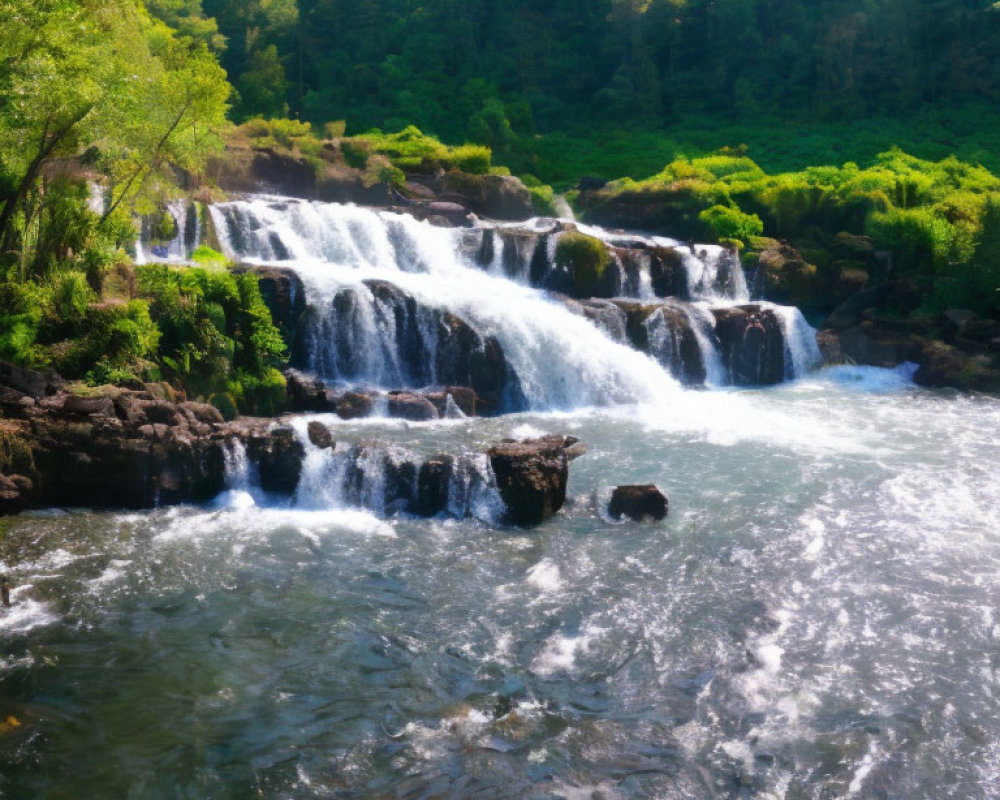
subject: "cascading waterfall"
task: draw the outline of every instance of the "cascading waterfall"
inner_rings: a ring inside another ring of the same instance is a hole
[[[484,271],[461,253],[461,231],[437,228],[407,216],[342,205],[259,199],[213,206],[212,213],[219,239],[230,257],[261,262],[286,262],[302,277],[313,312],[312,343],[320,345],[317,334],[325,323],[328,330],[342,331],[343,291],[353,292],[353,302],[368,309],[351,308],[360,341],[370,343],[383,334],[391,335],[399,329],[376,331],[381,310],[365,281],[388,281],[416,301],[415,312],[426,330],[438,328],[441,317],[450,312],[469,322],[479,341],[497,340],[530,408],[554,409],[632,402],[651,402],[678,390],[677,383],[646,355],[608,339],[595,327],[539,291]],[[386,374],[385,347],[365,347],[350,356],[354,363],[349,376],[340,367],[321,376],[383,385]],[[396,340],[388,349],[398,352],[406,345]],[[316,366],[328,365],[330,359],[320,358]]]
[[[749,302],[747,284],[737,252],[713,245],[681,245],[667,238],[614,233],[586,225],[574,226],[583,233],[601,238],[610,246],[619,295],[653,303],[668,302],[654,294],[650,252],[672,251],[682,270],[687,302],[669,301],[682,314],[701,367],[679,365],[680,347],[668,337],[676,335],[652,321],[651,357],[609,337],[591,321],[571,312],[558,296],[568,276],[554,263],[557,237],[573,223],[542,218],[519,224],[484,223],[471,229],[438,228],[407,215],[352,206],[263,197],[214,205],[210,209],[216,235],[227,256],[239,261],[291,267],[304,282],[309,309],[297,349],[300,365],[330,381],[387,388],[406,388],[453,383],[473,386],[480,394],[493,395],[497,410],[552,409],[660,400],[677,390],[677,383],[664,367],[687,382],[721,387],[728,379],[711,309]],[[797,377],[817,364],[812,333],[796,310],[764,304],[782,323],[786,377]],[[469,377],[502,371],[502,385],[479,387]]]
[[[363,508],[382,516],[421,510],[459,519],[473,517],[486,521],[498,521],[504,509],[488,459],[483,453],[472,453],[441,461],[443,477],[436,488],[440,494],[438,508],[427,509],[427,495],[436,493],[421,486],[421,474],[428,468],[413,453],[401,446],[372,443],[349,444],[338,443],[331,447],[321,448],[312,443],[308,435],[306,421],[300,418],[293,422],[297,438],[305,453],[300,480],[293,501],[297,508],[309,510],[336,508]]]

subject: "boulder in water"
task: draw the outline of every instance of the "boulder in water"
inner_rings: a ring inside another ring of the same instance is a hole
[[[247,454],[251,462],[257,466],[261,488],[265,491],[286,494],[292,494],[298,485],[301,474],[304,455],[304,448],[297,438],[293,429],[286,427],[279,427],[264,434],[251,437],[247,445]]]
[[[415,514],[425,517],[433,517],[443,512],[447,509],[449,497],[449,487],[454,470],[455,460],[453,456],[442,454],[429,459],[422,464],[418,473],[416,501],[413,508]]]
[[[333,447],[335,443],[330,428],[315,420],[308,422],[307,434],[310,441],[314,446],[320,449],[329,449]]]
[[[390,417],[399,418],[414,421],[424,421],[440,419],[440,414],[432,402],[425,397],[417,394],[406,392],[390,392],[388,399],[388,412]]]
[[[608,508],[609,515],[617,519],[627,517],[632,520],[640,522],[650,519],[654,521],[661,521],[667,517],[669,504],[666,496],[656,485],[623,485],[614,489]]]
[[[341,419],[348,420],[370,416],[374,407],[374,401],[371,395],[357,392],[346,392],[335,399],[334,406],[336,413]]]
[[[534,216],[530,193],[525,185],[517,178],[511,176],[491,175],[476,175],[452,170],[444,177],[442,188],[446,194],[458,199],[478,215],[499,220],[524,220]]]
[[[545,521],[561,509],[565,501],[568,472],[567,448],[578,442],[562,436],[549,436],[540,439],[500,443],[487,452],[497,482],[497,486],[507,509],[507,521],[520,526],[533,526]]]
[[[286,392],[289,404],[289,410],[297,412],[322,412],[331,410],[326,387],[322,380],[294,369],[287,369],[284,374],[286,381]]]

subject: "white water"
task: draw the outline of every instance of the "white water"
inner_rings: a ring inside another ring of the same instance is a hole
[[[651,400],[681,391],[676,381],[650,357],[608,339],[590,323],[534,289],[481,270],[464,259],[459,250],[461,232],[433,227],[410,217],[348,206],[260,199],[214,206],[211,210],[222,246],[229,257],[266,263],[281,261],[293,267],[304,281],[309,304],[326,311],[339,291],[349,287],[363,299],[372,295],[360,282],[369,278],[391,281],[428,308],[455,313],[472,323],[480,334],[497,337],[533,409],[559,409]],[[379,384],[387,369],[384,348],[374,346],[379,337],[377,309],[371,308],[364,324],[358,326],[364,377]],[[239,220],[242,239],[238,249],[231,234],[230,217]]]
[[[310,366],[325,377],[389,387],[420,384],[400,353],[407,347],[422,346],[426,375],[434,380],[433,356],[441,312],[452,312],[470,323],[481,336],[497,338],[532,410],[543,410],[661,400],[678,393],[677,383],[655,360],[609,338],[592,323],[568,311],[563,304],[527,284],[537,234],[554,231],[556,222],[536,219],[519,226],[520,237],[511,225],[497,227],[491,263],[478,265],[469,254],[469,230],[442,229],[403,215],[350,206],[261,197],[213,206],[210,210],[218,237],[227,257],[243,261],[291,266],[302,278],[317,320],[310,329]],[[701,305],[739,303],[749,299],[739,257],[716,246],[701,245],[683,249],[690,293]],[[376,302],[364,280],[386,280],[417,300],[417,344],[397,335],[396,310]],[[721,385],[725,379],[710,314],[692,306],[685,309],[706,364],[709,385]],[[805,341],[812,334],[796,310],[782,310],[783,327],[796,338],[787,348],[789,376],[799,376],[815,366],[812,349]],[[582,224],[577,228],[612,243],[665,246],[671,240],[620,235]],[[652,295],[647,271],[638,280],[637,297]],[[542,241],[551,250],[555,245],[555,235]],[[345,311],[344,291],[354,293]]]

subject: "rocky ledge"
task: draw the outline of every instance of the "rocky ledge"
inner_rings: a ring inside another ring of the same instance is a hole
[[[313,419],[305,437],[300,437],[288,419],[241,418],[227,423],[212,405],[178,399],[167,386],[151,383],[140,389],[107,387],[76,393],[56,376],[0,363],[0,515],[17,513],[31,507],[150,508],[160,505],[207,502],[227,488],[227,463],[244,455],[264,492],[290,496],[300,490],[307,450],[317,448],[344,462],[322,479],[341,483],[322,488],[348,505],[361,505],[386,514],[401,511],[423,516],[472,514],[475,492],[496,490],[506,506],[504,519],[516,525],[536,525],[559,511],[565,499],[569,461],[583,451],[576,439],[558,436],[520,442],[503,442],[484,454],[442,454],[423,460],[398,447],[374,442],[337,442],[334,431]],[[412,400],[398,395],[393,402],[404,406]]]

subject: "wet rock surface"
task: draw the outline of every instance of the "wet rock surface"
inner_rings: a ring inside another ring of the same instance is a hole
[[[614,488],[607,512],[613,517],[617,519],[624,517],[640,522],[649,520],[658,521],[665,519],[668,513],[669,502],[666,496],[656,485],[627,485]]]
[[[518,442],[510,441],[496,445],[487,452],[501,496],[507,507],[507,519],[515,525],[528,526],[540,524],[560,510],[565,502],[569,459],[566,450],[578,442],[572,437],[551,436]]]

